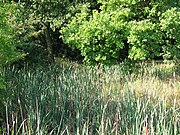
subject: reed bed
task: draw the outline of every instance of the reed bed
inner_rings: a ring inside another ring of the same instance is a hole
[[[13,67],[5,69],[4,74],[7,79],[7,86],[6,90],[8,97],[5,102],[4,115],[0,132],[3,135],[176,135],[180,134],[180,85],[179,72],[174,66],[166,67],[153,64],[151,65],[141,65],[135,72],[128,72],[126,66],[122,65],[107,67],[86,67],[76,64],[62,64],[45,67],[47,68],[40,67],[32,69],[31,67],[27,66],[21,69],[17,69]]]

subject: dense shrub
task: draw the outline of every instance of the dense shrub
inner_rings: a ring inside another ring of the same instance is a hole
[[[180,40],[179,32],[180,12],[178,6],[178,2],[174,1],[168,2],[159,0],[155,2],[151,0],[152,1],[130,0],[118,0],[120,1],[112,0],[105,1],[103,0],[98,0],[102,5],[99,10],[93,10],[92,14],[89,13],[89,9],[88,5],[84,5],[83,10],[82,8],[81,13],[77,13],[67,25],[60,31],[63,35],[64,42],[68,44],[70,47],[79,49],[84,57],[84,62],[88,64],[102,63],[105,64],[112,64],[117,62],[127,57],[133,60],[139,60],[152,59],[155,57],[162,57],[165,59],[180,58],[179,54],[180,50],[179,42]],[[121,57],[125,50],[129,53],[125,53],[126,57]]]

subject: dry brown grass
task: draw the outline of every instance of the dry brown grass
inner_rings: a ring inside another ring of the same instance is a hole
[[[103,96],[112,95],[112,97],[121,95],[122,96],[125,91],[128,90],[134,90],[135,93],[137,97],[140,97],[147,96],[154,100],[155,102],[161,100],[165,99],[167,102],[168,107],[173,105],[174,99],[176,99],[179,106],[180,106],[180,78],[179,74],[174,71],[176,65],[172,64],[166,64],[162,63],[160,64],[153,65],[153,69],[151,66],[147,66],[146,65],[144,69],[139,69],[139,71],[144,71],[143,75],[142,73],[138,74],[132,73],[134,74],[126,75],[125,77],[121,77],[116,71],[113,73],[107,75],[107,73],[104,74],[102,86],[103,92],[102,91]]]

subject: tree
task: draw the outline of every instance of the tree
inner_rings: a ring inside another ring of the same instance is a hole
[[[66,23],[68,22],[68,21],[75,13],[80,11],[79,5],[81,5],[81,3],[86,3],[87,1],[91,1],[92,9],[94,6],[95,0],[71,0],[73,1],[66,0],[62,1],[62,0],[53,1],[47,0],[40,1],[36,0],[31,0],[27,1],[24,1],[17,4],[16,9],[15,20],[12,22],[16,22],[14,26],[17,31],[17,37],[21,42],[18,47],[19,49],[24,50],[27,54],[26,58],[30,58],[34,62],[40,62],[42,58],[43,60],[53,62],[54,60],[54,53],[59,53],[59,52],[63,53],[63,48],[66,52],[66,47],[62,41],[60,37],[59,29]]]
[[[63,35],[63,41],[73,48],[78,48],[81,52],[84,57],[84,62],[88,64],[94,64],[98,63],[107,64],[112,64],[121,61],[126,58],[133,60],[140,60],[151,59],[162,56],[164,57],[168,55],[168,58],[176,57],[179,58],[180,51],[179,44],[179,29],[178,29],[180,20],[179,13],[179,4],[177,1],[170,1],[172,2],[161,0],[156,1],[150,0],[108,0],[99,0],[102,6],[100,7],[101,11],[93,10],[92,14],[89,14],[89,6],[84,6],[83,10],[74,17],[71,22],[60,31]]]

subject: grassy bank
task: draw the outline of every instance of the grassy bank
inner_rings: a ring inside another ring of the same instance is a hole
[[[110,67],[97,67],[91,68],[76,64],[62,64],[44,68],[40,67],[33,70],[28,66],[22,69],[8,68],[5,72],[8,84],[6,90],[8,97],[4,111],[4,116],[1,127],[1,134],[22,135],[85,135],[148,135],[176,135],[180,134],[180,85],[179,70],[171,64],[138,64],[139,68],[129,74],[127,71],[127,67],[121,65]]]

